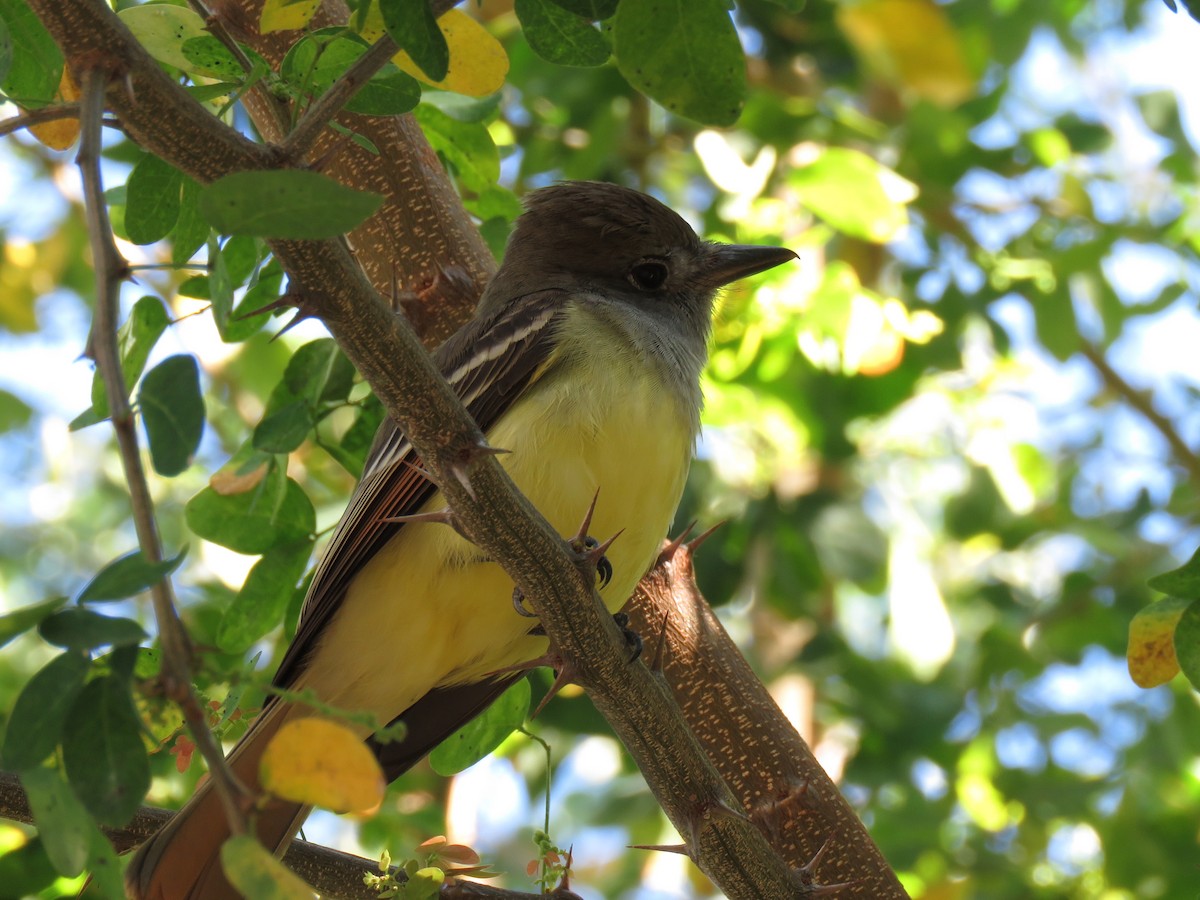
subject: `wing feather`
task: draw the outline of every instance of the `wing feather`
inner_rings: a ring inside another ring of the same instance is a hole
[[[437,489],[424,472],[418,454],[389,417],[380,426],[364,467],[364,472],[309,587],[296,634],[275,675],[274,684],[286,687],[294,682],[321,632],[337,611],[352,579],[367,561],[398,533],[403,524],[385,519],[417,513]],[[437,350],[433,360],[485,433],[538,376],[553,353],[555,331],[569,295],[561,291],[540,291],[508,306],[496,316],[472,320]]]

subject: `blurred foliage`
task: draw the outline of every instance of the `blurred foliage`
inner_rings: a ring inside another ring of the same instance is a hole
[[[415,114],[497,249],[516,210],[512,195],[562,178],[614,180],[658,194],[713,239],[788,244],[802,259],[725,295],[706,383],[706,431],[677,523],[726,521],[698,557],[700,585],[856,807],[914,897],[1178,897],[1194,891],[1200,785],[1196,751],[1200,712],[1183,678],[1143,691],[1133,686],[1123,660],[1130,620],[1158,595],[1145,581],[1176,566],[1197,544],[1194,481],[1196,371],[1172,372],[1196,327],[1197,165],[1176,95],[1192,84],[1154,84],[1126,66],[1151,36],[1197,27],[1156,1],[1004,0],[738,1],[733,22],[747,57],[746,80],[698,98],[686,83],[671,83],[674,44],[637,81],[662,107],[626,83],[635,53],[651,55],[631,0],[489,0],[471,11],[508,54],[504,90],[482,101],[426,88]],[[105,153],[115,223],[124,235],[162,242],[122,247],[136,263],[185,263],[198,248],[208,271],[143,270],[127,297],[126,376],[132,381],[181,350],[199,359],[204,397],[185,401],[207,417],[198,445],[191,418],[183,452],[195,460],[175,478],[152,481],[169,552],[192,549],[175,578],[195,640],[212,649],[198,678],[230,740],[259,699],[244,674],[271,671],[297,617],[313,528],[323,537],[351,490],[380,411],[312,322],[270,342],[282,322],[255,311],[280,294],[283,277],[256,239],[208,236],[194,186],[113,134]],[[7,611],[37,603],[0,659],[0,710],[16,719],[15,695],[36,671],[43,686],[112,693],[130,674],[128,616],[147,624],[147,610],[120,599],[103,617],[63,622],[60,604],[135,545],[115,451],[102,427],[89,367],[74,360],[87,338],[91,284],[71,159],[21,135],[0,144],[1,191],[0,348],[15,362],[0,369],[0,436],[5,460],[0,581]],[[549,830],[558,846],[574,844],[575,888],[588,896],[634,897],[636,884],[671,884],[686,897],[712,892],[696,872],[621,847],[670,842],[661,815],[587,700],[566,691],[534,723],[557,763]],[[485,764],[447,781],[422,766],[393,786],[380,814],[360,827],[364,847],[401,857],[435,833],[478,846],[515,887],[538,849],[529,838],[548,779],[542,748],[516,734]],[[180,802],[199,775],[178,749],[150,754],[154,802]],[[36,65],[8,68],[4,90],[32,107],[61,86],[52,52]],[[58,848],[0,833],[32,891],[51,881]],[[85,689],[69,654],[110,643],[116,661]],[[174,72],[214,73],[218,61],[194,54],[159,57]],[[418,46],[404,72],[434,78],[438,47]],[[290,97],[320,93],[331,76],[286,80]],[[406,102],[407,83],[391,70],[378,102]],[[1178,601],[1144,616],[1171,632],[1183,611]],[[176,723],[165,710],[142,704],[166,744]],[[1,2],[9,32],[27,28],[19,0]],[[732,102],[743,110],[728,130],[709,129],[666,109],[725,125]],[[222,82],[203,99],[219,112],[236,87]],[[729,54],[729,32],[712,32],[716,57]],[[47,797],[71,790],[44,775]]]

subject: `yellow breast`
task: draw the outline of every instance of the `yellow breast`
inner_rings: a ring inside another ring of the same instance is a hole
[[[487,434],[490,445],[511,451],[499,458],[518,487],[563,536],[575,533],[597,489],[599,493],[590,533],[601,541],[624,529],[608,553],[614,576],[601,593],[611,610],[621,607],[653,560],[673,518],[687,474],[693,437],[689,423],[677,414],[678,404],[664,392],[652,373],[626,359],[616,366],[593,366],[584,358],[553,368],[537,381]],[[436,523],[408,525],[368,563],[351,584],[341,609],[328,629],[302,682],[328,702],[348,708],[372,710],[383,721],[396,717],[434,686],[474,682],[501,668],[529,660],[546,651],[546,639],[527,636],[531,621],[516,614],[512,602],[513,583],[502,569],[449,528]],[[439,492],[425,507],[438,510],[446,504]]]

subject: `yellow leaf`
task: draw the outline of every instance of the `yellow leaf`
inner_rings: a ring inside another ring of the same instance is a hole
[[[509,60],[502,45],[476,20],[461,10],[451,9],[438,20],[438,24],[446,39],[450,56],[448,73],[445,79],[435,82],[428,79],[405,52],[401,51],[392,58],[392,62],[403,71],[423,82],[444,90],[477,97],[489,95],[500,89],[508,72]],[[372,4],[361,32],[362,37],[372,42],[385,32],[378,4]]]
[[[861,3],[838,5],[837,22],[852,44],[881,77],[898,83],[899,87],[915,96],[945,107],[955,106],[975,94],[975,78],[968,66],[959,37],[944,10],[932,0],[867,0]]]
[[[222,846],[220,853],[222,868],[231,885],[243,896],[260,900],[313,900],[316,892],[295,874],[288,869],[251,836],[242,835],[229,838]]]
[[[1130,621],[1127,663],[1132,680],[1140,687],[1151,688],[1167,682],[1180,671],[1174,645],[1174,632],[1182,614],[1192,601],[1174,597],[1168,597],[1142,608]]]
[[[291,801],[320,806],[336,812],[371,812],[381,803],[386,784],[378,763],[361,738],[345,726],[327,719],[308,717],[290,721],[271,739],[260,762],[260,774],[263,787],[272,794]]]
[[[41,143],[51,149],[60,151],[68,149],[78,139],[80,128],[78,118],[71,117],[31,126],[29,130]],[[78,100],[80,95],[78,87],[71,76],[68,68],[64,66],[58,90],[55,99],[62,102],[70,103]]]
[[[307,25],[321,4],[321,0],[266,0],[262,9],[259,28],[260,34],[266,34],[277,31],[302,29]]]

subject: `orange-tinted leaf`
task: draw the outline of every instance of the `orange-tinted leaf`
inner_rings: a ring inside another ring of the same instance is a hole
[[[861,3],[838,5],[837,21],[851,42],[877,73],[910,94],[942,106],[951,107],[962,102],[975,93],[975,78],[968,66],[960,40],[944,10],[932,0],[867,0]]]
[[[1175,629],[1184,611],[1194,601],[1173,597],[1168,597],[1142,608],[1130,621],[1127,657],[1128,668],[1132,679],[1139,687],[1150,688],[1166,683],[1180,671],[1174,644]]]
[[[244,472],[233,469],[223,469],[213,474],[210,478],[209,484],[216,493],[223,496],[233,495],[248,492],[257,486],[265,475],[269,467],[265,460],[262,464],[248,471]]]
[[[359,736],[345,726],[327,719],[308,717],[287,722],[270,741],[260,763],[260,774],[264,788],[271,793],[287,800],[320,806],[336,812],[370,812],[381,803],[386,783],[375,757]]]
[[[79,136],[80,126],[77,118],[71,117],[31,126],[29,130],[43,145],[55,150],[66,150],[75,143]],[[77,101],[80,95],[79,89],[71,76],[68,68],[64,66],[56,99],[66,103]]]
[[[481,861],[479,854],[470,846],[459,844],[447,844],[437,851],[438,858],[447,863],[451,863],[461,866],[477,866]]]
[[[502,45],[476,20],[461,10],[451,9],[438,20],[438,25],[446,39],[450,55],[449,68],[445,78],[436,82],[431,81],[404,51],[397,54],[391,59],[398,68],[423,82],[441,89],[476,97],[489,95],[500,89],[508,72],[509,61]],[[378,4],[373,3],[360,35],[371,43],[385,32]]]

